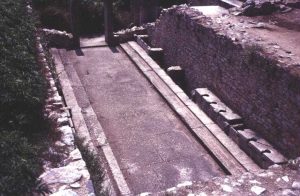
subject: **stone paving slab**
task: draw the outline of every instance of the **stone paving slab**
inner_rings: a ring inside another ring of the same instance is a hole
[[[200,181],[206,180],[218,176],[223,175],[224,173],[207,152],[194,138],[185,126],[150,83],[143,76],[123,52],[117,48],[100,47],[98,48],[82,48],[82,55],[77,55],[75,51],[68,51],[63,55],[67,60],[67,66],[72,66],[78,75],[83,88],[76,87],[78,81],[71,81],[75,88],[75,95],[84,108],[86,100],[82,100],[81,91],[84,89],[101,125],[124,176],[133,194],[150,191],[152,192],[159,191],[187,180]],[[66,69],[70,75],[74,73],[70,70]],[[71,80],[77,80],[72,75]]]

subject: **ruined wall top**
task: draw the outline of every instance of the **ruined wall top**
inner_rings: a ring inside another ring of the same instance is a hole
[[[234,44],[238,45],[242,48],[256,48],[258,53],[267,58],[274,60],[277,67],[289,72],[293,76],[300,77],[300,50],[298,49],[297,42],[292,40],[297,38],[293,35],[297,34],[300,42],[300,33],[296,32],[290,32],[289,30],[276,25],[276,22],[267,22],[266,20],[260,21],[261,17],[234,16],[229,13],[218,16],[210,17],[206,16],[197,10],[192,8],[187,5],[181,5],[177,6],[174,6],[170,8],[162,10],[161,14],[155,24],[159,24],[161,18],[165,15],[172,15],[175,17],[181,17],[193,28],[195,32],[200,31],[205,27],[210,31],[225,39],[230,39]],[[300,11],[296,10],[295,15],[300,14]],[[278,37],[281,33],[280,39]]]

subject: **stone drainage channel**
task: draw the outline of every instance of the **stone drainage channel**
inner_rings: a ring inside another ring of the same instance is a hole
[[[47,98],[44,110],[44,117],[52,124],[51,129],[54,140],[50,142],[47,156],[49,156],[43,165],[45,171],[40,175],[39,179],[48,186],[50,192],[49,195],[54,196],[71,195],[69,196],[86,195],[91,196],[95,195],[92,181],[90,179],[90,174],[86,167],[86,164],[82,157],[81,153],[75,144],[74,138],[75,132],[69,109],[66,105],[58,89],[57,83],[54,78],[53,72],[50,68],[49,62],[47,61],[45,51],[40,41],[40,36],[36,40],[37,44],[36,46],[38,54],[37,53],[38,62],[42,65],[44,74],[48,84]]]

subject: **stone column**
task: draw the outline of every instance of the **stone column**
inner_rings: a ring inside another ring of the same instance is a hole
[[[79,10],[80,2],[79,0],[71,0],[69,6],[69,11],[71,16],[70,19],[71,32],[73,36],[73,46],[77,48],[80,47],[79,27],[79,16],[80,8]]]
[[[105,28],[105,40],[109,46],[111,46],[115,45],[113,31],[113,18],[112,14],[113,14],[112,0],[104,0],[104,10]]]

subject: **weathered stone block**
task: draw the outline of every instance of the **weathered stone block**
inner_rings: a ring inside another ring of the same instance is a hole
[[[208,95],[204,95],[202,96],[201,96],[204,102],[206,102],[207,106],[208,105],[215,103],[216,104],[218,100],[218,99],[215,98],[215,97]]]
[[[219,100],[215,100],[209,104],[208,111],[207,111],[209,114],[213,119],[217,119],[219,115],[219,112],[224,111],[226,111],[226,107],[223,103],[219,102],[216,102]]]
[[[261,154],[265,152],[268,152],[268,147],[270,146],[268,146],[263,143],[258,142],[258,140],[255,141],[254,139],[253,141],[249,141],[249,145],[253,152],[255,152],[257,154]]]
[[[285,157],[274,148],[270,143],[263,139],[262,138],[258,138],[255,142],[256,144],[256,148],[259,148],[260,151],[264,151],[262,153],[262,158],[266,163],[273,164],[281,164],[286,162],[287,161]]]
[[[135,35],[136,39],[136,41],[148,54],[151,57],[156,61],[158,62],[162,62],[163,58],[163,49],[161,48],[152,48],[149,42],[149,38],[148,35]]]
[[[269,162],[271,162],[273,164],[283,164],[287,162],[287,159],[281,154],[276,150],[273,147],[271,150],[270,148],[268,152],[264,152],[263,154],[263,158]]]
[[[223,130],[226,134],[228,134],[230,126],[233,125],[238,124],[242,124],[242,118],[235,114],[236,113],[228,112],[218,112],[220,113],[216,113],[214,118],[216,122]],[[213,115],[212,113],[211,115]]]
[[[207,95],[208,96],[211,92],[206,88],[198,88],[193,91],[196,97],[197,95],[200,96]]]
[[[286,162],[287,162],[286,158],[282,155],[275,149],[273,148],[271,144],[266,141],[266,140],[260,138],[255,141],[250,141],[249,144],[251,151],[250,151],[253,157],[255,157],[255,158],[262,168],[267,168],[270,166],[274,164],[282,164]]]
[[[239,135],[238,130],[237,131],[234,127],[230,127],[228,132],[228,136],[237,144],[239,145],[240,141],[240,139]]]
[[[242,117],[235,113],[229,110],[227,111],[223,111],[219,112],[219,117],[220,119],[225,121],[229,123],[230,124],[235,124],[242,123]]]
[[[210,106],[212,107],[213,111],[217,113],[221,112],[225,112],[226,111],[226,107],[225,104],[219,102],[217,103],[211,103]]]
[[[218,125],[222,128],[225,133],[228,134],[230,126],[231,125],[237,124],[241,124],[243,123],[242,119],[239,115],[235,113],[229,108],[217,97],[208,89],[206,88],[197,88],[199,89],[195,89],[192,93],[192,96],[194,100],[212,119],[216,121]]]
[[[241,123],[242,124],[238,124],[230,125],[230,127],[232,127],[237,130],[242,130],[246,129],[246,128],[245,124]]]
[[[250,129],[245,129],[243,130],[238,130],[238,134],[240,139],[239,138],[239,143],[247,144],[249,141],[258,139],[257,136],[257,134],[253,131]]]
[[[193,101],[198,105],[200,105],[202,101],[202,97],[200,93],[199,92],[200,89],[194,89],[196,90],[192,90],[191,95]]]
[[[266,146],[259,143],[255,141],[251,141],[248,143],[248,147],[247,149],[243,149],[250,155],[248,156],[252,157],[259,166],[265,169],[269,167],[272,163],[263,159],[263,153],[267,151],[267,150]]]

